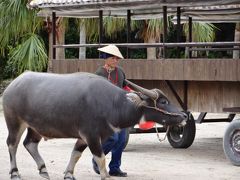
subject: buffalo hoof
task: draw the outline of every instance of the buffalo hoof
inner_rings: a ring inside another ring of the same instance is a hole
[[[39,172],[40,176],[41,176],[46,179],[50,180],[50,178],[48,172]]]
[[[68,172],[68,173],[65,174],[64,179],[65,180],[78,180],[72,175],[74,174],[72,174]]]
[[[17,172],[13,172],[11,175],[11,180],[21,180],[21,177],[19,173]]]

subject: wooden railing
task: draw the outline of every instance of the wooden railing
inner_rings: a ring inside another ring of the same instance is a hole
[[[120,64],[123,68],[126,74],[129,79],[142,80],[172,80],[205,81],[240,81],[240,59],[236,60],[230,59],[173,59],[151,60],[147,60],[139,59],[137,60],[130,59],[126,60],[121,60]],[[84,71],[85,72],[95,72],[98,66],[104,65],[104,61],[100,59],[94,59],[82,60],[70,59],[68,60],[53,60],[53,73],[68,73]]]

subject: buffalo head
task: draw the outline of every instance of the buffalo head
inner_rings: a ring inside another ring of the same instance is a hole
[[[179,110],[176,105],[172,104],[171,103],[164,93],[160,90],[159,89],[155,89],[149,90],[139,86],[127,80],[126,80],[128,84],[129,84],[138,92],[136,92],[138,96],[135,101],[138,106],[142,108],[144,112],[143,115],[144,120],[157,122],[156,123],[168,126],[177,125],[185,125],[186,123],[187,118],[187,114]]]

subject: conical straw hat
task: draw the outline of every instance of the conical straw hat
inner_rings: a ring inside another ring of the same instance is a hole
[[[113,45],[109,45],[101,48],[98,48],[99,51],[109,54],[113,55],[122,59],[123,59],[123,57],[117,46]]]

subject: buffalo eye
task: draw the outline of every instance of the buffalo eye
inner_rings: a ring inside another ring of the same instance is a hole
[[[160,102],[161,104],[166,105],[170,103],[165,99],[161,99]]]

